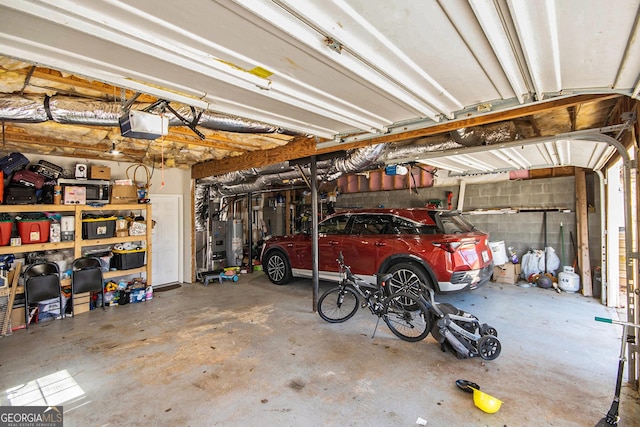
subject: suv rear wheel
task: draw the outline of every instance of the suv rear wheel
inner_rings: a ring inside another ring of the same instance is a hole
[[[271,282],[278,285],[283,285],[287,283],[291,280],[292,276],[290,265],[285,255],[278,251],[268,253],[263,263],[263,268]]]
[[[391,266],[387,272],[393,275],[387,284],[389,294],[401,291],[410,293],[418,296],[424,294],[424,287],[431,287],[430,283],[422,269],[418,266],[409,262],[401,262]]]

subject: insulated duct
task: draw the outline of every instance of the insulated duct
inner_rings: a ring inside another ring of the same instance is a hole
[[[206,231],[207,227],[209,202],[209,188],[204,186],[197,185],[195,188],[195,231]]]
[[[0,121],[9,121],[25,123],[38,123],[50,120],[63,124],[74,124],[115,127],[119,127],[119,118],[123,115],[122,106],[117,103],[92,100],[84,98],[57,95],[53,96],[34,96],[0,95]],[[206,129],[240,133],[278,133],[290,135],[298,135],[298,133],[262,123],[235,116],[230,116],[215,112],[205,111],[200,115],[197,125]],[[169,111],[162,113],[169,118],[169,126],[183,126],[184,122]],[[189,120],[193,120],[193,111],[188,107],[183,106],[175,109],[177,113]]]
[[[491,124],[467,128],[461,128],[450,132],[452,139],[456,142],[466,147],[475,146],[490,145],[497,142],[512,141],[516,139],[517,131],[514,122],[504,122],[502,123]]]
[[[387,164],[400,163],[407,163],[419,159],[422,154],[446,151],[466,147],[453,139],[434,144],[419,144],[421,140],[417,140],[410,144],[397,147],[390,144],[378,144],[350,151],[346,158],[317,162],[318,178],[324,182],[331,182],[346,174],[355,173],[378,169]],[[294,180],[301,178],[299,170],[291,166],[286,161],[264,167],[248,169],[205,178],[198,181],[198,185],[211,186],[214,194],[221,195],[231,195],[252,192],[268,191],[272,186],[274,191],[280,189]],[[511,122],[465,129],[458,133],[459,138],[466,139],[466,144],[487,145],[510,141],[517,139],[515,126]],[[311,176],[307,171],[306,176]]]

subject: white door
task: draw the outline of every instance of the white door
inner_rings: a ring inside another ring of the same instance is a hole
[[[152,285],[157,286],[181,282],[181,275],[183,262],[182,227],[182,210],[183,200],[182,195],[162,195],[152,194],[151,198],[152,202],[152,219],[156,222],[152,232]]]

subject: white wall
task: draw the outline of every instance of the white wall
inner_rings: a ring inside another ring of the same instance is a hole
[[[192,238],[191,233],[191,186],[190,171],[175,168],[162,170],[157,168],[152,171],[151,185],[149,189],[149,196],[153,205],[153,194],[162,194],[169,195],[180,194],[184,196],[183,216],[184,220],[182,225],[184,238],[183,243],[184,250],[183,259],[183,276],[186,280],[190,280],[192,268],[191,249]],[[64,168],[66,175],[73,177],[76,164],[81,163],[89,166],[94,165],[107,166],[111,168],[111,180],[127,178],[127,169],[133,164],[124,162],[110,161],[99,161],[86,159],[27,154],[26,156],[31,163],[36,163],[40,160],[45,160]],[[136,178],[139,182],[147,179],[144,171],[141,167],[136,174]],[[130,172],[130,178],[133,178],[133,167]]]

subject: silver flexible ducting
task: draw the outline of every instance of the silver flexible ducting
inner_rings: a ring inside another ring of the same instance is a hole
[[[26,123],[38,123],[47,121],[48,117],[44,105],[44,97],[35,98],[24,96],[24,97],[8,95],[0,95],[0,119],[7,121],[12,121]]]
[[[195,231],[206,231],[207,227],[208,214],[209,194],[209,187],[198,185],[195,188]]]
[[[27,123],[38,123],[50,120],[63,124],[76,124],[114,127],[119,125],[119,119],[123,114],[122,107],[119,103],[98,101],[82,98],[58,95],[50,97],[46,96],[38,96],[0,95],[0,120]],[[273,126],[243,118],[209,111],[204,111],[200,117],[197,126],[213,130],[241,133],[279,133],[291,135],[297,135],[297,133]],[[189,121],[193,120],[193,113],[189,107],[176,107],[176,112]],[[179,118],[169,111],[162,113],[169,118],[169,126],[179,126],[185,124]]]
[[[387,144],[379,144],[370,146],[355,150],[349,154],[348,158],[342,159],[338,159],[334,164],[332,170],[325,178],[325,181],[330,182],[335,180],[345,174],[361,171],[371,170],[380,168],[384,163],[379,162],[378,160],[387,148]]]
[[[463,146],[468,147],[473,146],[490,145],[497,142],[506,141],[511,141],[515,139],[517,134],[516,127],[513,122],[504,122],[502,123],[491,124],[467,128],[461,128],[450,132],[452,139]]]
[[[442,152],[467,146],[453,140],[446,140],[437,144],[415,144],[396,147],[386,144],[380,144],[369,146],[349,152],[346,158],[318,162],[318,179],[324,182],[331,182],[346,174],[361,172],[378,169],[387,164],[391,164],[397,161],[406,162],[413,157],[418,158],[425,153]],[[274,190],[285,182],[301,178],[299,170],[286,162],[282,162],[264,167],[232,172],[199,180],[198,184],[212,187],[214,194],[223,195],[231,195],[252,192],[268,191],[270,187],[274,186]],[[465,144],[487,145],[509,141],[516,139],[515,126],[510,122],[465,129],[458,133],[458,137],[465,140]],[[308,170],[305,175],[310,176]]]

